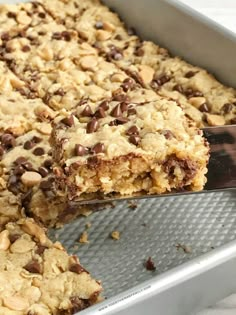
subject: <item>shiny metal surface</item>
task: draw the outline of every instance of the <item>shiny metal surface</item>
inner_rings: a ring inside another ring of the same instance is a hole
[[[199,192],[185,191],[177,191],[168,193],[161,195],[149,195],[144,193],[128,196],[122,196],[111,194],[106,196],[102,195],[98,198],[90,199],[78,200],[78,204],[96,204],[100,203],[127,200],[143,199],[182,195],[205,193],[214,191],[236,189],[236,125],[232,125],[230,126],[214,127],[204,128],[204,135],[208,141],[210,145],[210,160],[208,168],[207,183],[204,190]]]

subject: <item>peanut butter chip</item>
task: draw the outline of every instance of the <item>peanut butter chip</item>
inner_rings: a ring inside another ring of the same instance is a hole
[[[36,127],[37,131],[38,131],[42,134],[47,135],[51,135],[52,129],[51,125],[47,123],[41,123]]]
[[[139,75],[143,81],[143,82],[147,84],[150,83],[153,79],[154,73],[155,73],[153,68],[150,67],[145,65],[140,65],[139,67],[140,71],[139,69]]]
[[[40,183],[40,182],[42,178],[42,177],[39,173],[33,172],[32,172],[28,171],[30,172],[26,172],[21,176],[21,180],[24,185],[28,187],[32,187]]]
[[[203,97],[191,97],[189,100],[189,101],[194,107],[199,108],[202,104],[206,103],[206,99]]]
[[[0,235],[0,250],[7,250],[10,246],[11,244],[9,238],[9,232],[6,230],[5,230],[1,232]]]
[[[27,12],[21,11],[17,14],[17,15],[16,19],[18,23],[25,25],[26,25],[30,24],[32,20],[31,17],[30,17],[25,13]]]
[[[111,32],[115,31],[115,27],[112,23],[108,22],[103,22],[103,29],[107,31]]]
[[[225,121],[224,117],[223,117],[219,115],[210,114],[206,114],[206,119],[209,125],[212,126],[218,126],[225,125]]]
[[[32,220],[29,219],[24,222],[24,225],[22,225],[22,229],[27,233],[31,235],[36,237],[40,242],[41,244],[45,244],[50,243],[43,229],[44,228],[42,228],[32,221]]]
[[[91,56],[84,56],[86,57],[82,57],[80,61],[81,66],[83,69],[84,70],[95,70],[96,66],[97,66],[98,62],[96,58],[97,57]]]
[[[111,32],[104,30],[97,30],[96,35],[97,40],[100,41],[105,41],[109,39],[110,37],[111,39]]]
[[[17,296],[11,296],[3,298],[3,302],[4,306],[5,306],[10,309],[16,311],[22,311],[26,310],[29,306],[29,302],[25,299],[21,297]]]

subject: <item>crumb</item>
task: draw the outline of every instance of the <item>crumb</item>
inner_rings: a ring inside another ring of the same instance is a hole
[[[143,227],[146,227],[147,225],[148,224],[145,223],[141,224]]]
[[[84,244],[89,243],[88,238],[88,234],[85,230],[81,235],[78,241],[80,241],[78,242]]]
[[[212,250],[216,248],[213,246],[210,247]]]
[[[137,203],[130,201],[128,203],[128,207],[133,210],[135,210],[137,207],[138,206]]]
[[[156,269],[155,265],[151,257],[149,257],[147,261],[146,261],[144,265],[145,265],[146,270],[153,271],[157,270]]]
[[[74,245],[73,248],[73,250],[77,251],[79,248],[79,246],[78,245]]]
[[[86,229],[88,229],[93,225],[89,222],[87,222],[85,225]]]
[[[115,240],[119,240],[120,238],[120,232],[118,231],[113,231],[111,234],[111,238]]]
[[[176,247],[178,251],[180,248],[184,251],[184,252],[189,254],[192,253],[192,248],[190,246],[182,244],[177,244]]]

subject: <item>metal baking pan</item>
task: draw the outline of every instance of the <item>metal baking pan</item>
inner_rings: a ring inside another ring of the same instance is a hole
[[[137,208],[132,207],[126,202],[119,202],[114,208],[95,213],[87,218],[82,218],[67,225],[62,229],[51,232],[52,236],[60,240],[71,253],[79,255],[81,261],[92,273],[97,278],[102,280],[106,300],[80,313],[86,315],[98,314],[103,315],[117,314],[122,315],[191,315],[236,291],[236,221],[236,190],[233,191],[145,200],[138,201]],[[172,53],[180,56],[192,63],[204,67],[216,75],[223,82],[236,88],[236,64],[235,60],[236,44],[236,36],[232,33],[184,5],[176,1],[168,0],[106,0],[105,3],[119,13],[121,17],[145,39],[150,39],[169,49]],[[91,227],[87,230],[89,243],[81,245],[77,241],[80,235],[85,229],[86,222],[91,222]],[[156,271],[147,271],[142,264],[151,256],[156,266]],[[115,230],[119,230],[121,237],[119,241],[111,240],[110,233]],[[0,3],[13,3],[18,1],[0,1]],[[187,247],[187,252],[182,250]]]

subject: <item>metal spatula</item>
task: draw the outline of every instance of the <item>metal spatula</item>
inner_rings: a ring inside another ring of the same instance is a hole
[[[121,200],[128,200],[144,198],[159,198],[165,196],[171,196],[187,194],[200,193],[204,193],[213,191],[224,190],[236,189],[236,125],[230,125],[232,126],[210,127],[203,129],[204,135],[208,141],[210,145],[210,161],[208,166],[207,183],[203,191],[197,192],[187,191],[183,191],[171,192],[166,194],[158,195],[149,195],[142,193],[130,196],[128,195],[122,196],[114,194],[105,195],[97,196],[93,199],[79,200],[79,204],[94,204],[107,202],[111,202]]]

